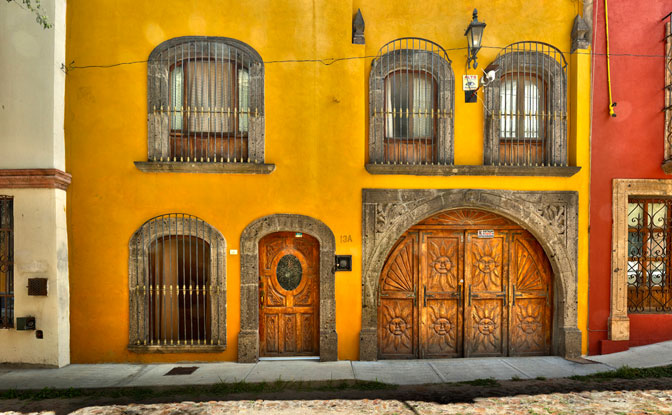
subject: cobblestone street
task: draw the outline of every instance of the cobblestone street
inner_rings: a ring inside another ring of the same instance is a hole
[[[50,399],[38,401],[22,400],[0,400],[0,411],[10,414],[42,413],[58,415],[72,413],[80,415],[209,414],[447,414],[633,414],[672,414],[672,378],[660,379],[614,380],[598,382],[584,382],[567,379],[521,381],[504,381],[488,386],[457,384],[410,386],[381,390],[343,390],[305,391],[287,390],[254,394],[237,394],[225,396],[180,396],[144,399],[87,397],[67,399]]]

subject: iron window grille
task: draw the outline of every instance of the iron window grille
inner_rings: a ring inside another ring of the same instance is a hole
[[[519,166],[567,166],[567,63],[563,53],[547,43],[526,41],[512,44],[503,49],[486,71],[496,71],[494,80],[484,87],[485,120],[484,165]]]
[[[264,70],[262,58],[254,49],[237,40],[221,37],[179,37],[163,42],[150,54],[148,66],[148,161],[155,161],[225,163],[264,163]]]
[[[0,195],[0,329],[5,328],[12,328],[14,325],[14,294],[13,267],[14,263],[13,252],[14,248],[13,243],[13,198],[10,196],[4,196]]]
[[[219,232],[201,219],[185,214],[178,213],[159,216],[149,220],[136,231],[130,240],[129,277],[130,318],[129,347],[146,346],[174,347],[187,346],[226,346],[226,321],[225,240]]]
[[[369,84],[370,129],[369,134],[369,157],[371,163],[396,164],[453,164],[453,119],[454,97],[454,76],[449,57],[441,46],[429,40],[418,38],[401,38],[392,41],[383,46],[372,63]]]
[[[667,313],[672,311],[671,269],[670,252],[672,245],[672,223],[671,219],[672,211],[672,199],[660,198],[628,198],[628,252],[627,271],[628,293],[628,313]]]
[[[664,91],[665,99],[665,105],[664,109],[665,115],[665,134],[664,147],[665,160],[668,161],[672,160],[672,26],[672,13],[670,13],[662,20],[668,20],[665,24],[665,87]]]

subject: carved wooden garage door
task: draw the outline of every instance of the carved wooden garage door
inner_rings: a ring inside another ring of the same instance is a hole
[[[441,213],[414,226],[402,236],[391,252],[382,271],[379,288],[378,333],[380,358],[426,358],[470,356],[542,355],[550,353],[551,311],[551,269],[543,250],[531,235],[506,219],[480,210],[455,210]]]
[[[319,242],[309,235],[291,232],[279,232],[264,237],[259,241],[260,282],[259,286],[260,322],[260,356],[281,356],[318,355],[319,291]]]

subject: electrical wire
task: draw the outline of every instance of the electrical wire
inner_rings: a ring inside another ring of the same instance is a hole
[[[329,66],[342,61],[377,58],[380,55],[371,55],[333,58],[311,59],[296,59],[263,61],[264,64],[297,63],[319,63],[325,66]],[[66,74],[77,69],[104,69],[128,65],[140,64],[149,62],[149,60],[140,60],[100,65],[76,65],[74,60],[68,65],[62,64],[61,68]],[[629,53],[609,53],[581,52],[575,51],[573,54],[597,56],[622,57],[649,58],[658,58],[665,59],[666,55],[643,54]],[[506,48],[495,46],[482,46],[481,49],[497,49],[501,50]],[[444,49],[447,51],[467,50],[467,47],[454,48]],[[572,54],[565,51],[564,54]]]

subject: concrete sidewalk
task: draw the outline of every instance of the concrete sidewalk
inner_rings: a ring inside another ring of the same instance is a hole
[[[371,362],[353,361],[323,362],[298,360],[276,361],[264,361],[248,364],[230,363],[130,364],[75,364],[59,369],[20,369],[0,368],[0,390],[17,389],[41,389],[47,387],[62,389],[73,388],[103,388],[120,387],[206,385],[222,382],[272,382],[278,380],[295,381],[364,380],[404,385],[466,381],[485,378],[505,380],[515,377],[522,379],[533,379],[537,377],[553,378],[589,374],[616,369],[625,365],[632,367],[648,367],[672,364],[672,341],[645,346],[637,347],[624,352],[569,361],[556,356],[414,360],[392,360]],[[174,367],[195,367],[199,368],[189,375],[165,375]]]

